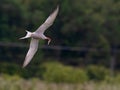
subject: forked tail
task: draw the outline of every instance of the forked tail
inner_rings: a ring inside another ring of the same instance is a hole
[[[27,33],[25,37],[19,38],[21,39],[25,39],[31,37],[32,32],[30,32],[26,30]]]

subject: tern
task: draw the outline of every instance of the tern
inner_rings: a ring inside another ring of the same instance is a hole
[[[38,48],[39,40],[39,39],[48,40],[48,46],[51,41],[51,38],[48,37],[44,35],[45,30],[49,28],[53,23],[57,15],[59,10],[59,6],[57,6],[57,7],[53,12],[46,20],[40,27],[39,25],[39,27],[35,32],[31,32],[26,30],[27,33],[25,37],[19,38],[22,39],[31,38],[31,40],[30,44],[29,49],[25,58],[25,60],[23,64],[23,68],[27,66],[35,54]]]

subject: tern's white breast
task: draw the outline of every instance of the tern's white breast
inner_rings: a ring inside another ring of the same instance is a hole
[[[44,34],[38,33],[40,34],[33,32],[35,33],[32,33],[31,37],[37,39],[47,39],[47,38]]]

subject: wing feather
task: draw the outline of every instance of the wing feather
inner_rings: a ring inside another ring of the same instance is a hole
[[[28,65],[28,64],[31,60],[35,54],[38,48],[39,39],[38,41],[38,39],[34,39],[32,38],[31,40],[29,49],[25,58],[25,60],[23,66],[24,67]]]
[[[44,33],[44,31],[52,25],[57,15],[59,10],[59,6],[58,5],[56,9],[46,20],[35,32],[39,34],[40,33]]]

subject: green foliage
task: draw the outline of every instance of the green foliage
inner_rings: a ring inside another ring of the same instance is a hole
[[[20,68],[15,64],[2,63],[0,65],[0,73],[4,73],[5,75],[5,73],[10,75],[19,74],[20,74],[19,70],[20,72]]]
[[[1,63],[0,66],[0,74],[4,74],[13,75],[18,75],[18,76],[28,79],[26,78],[36,77],[41,78],[43,70],[40,66],[39,68],[39,64],[36,68],[34,65],[31,67],[27,66],[29,67],[23,68],[21,67],[23,66],[18,66],[17,64],[13,64],[9,63],[11,64],[5,63]]]
[[[67,66],[63,66],[62,64],[56,63],[50,62],[52,63],[46,63],[43,65],[45,69],[45,72],[43,74],[44,81],[45,80],[49,82],[64,83],[62,82],[67,83],[80,83],[84,82],[88,79],[86,73],[86,72],[81,69],[78,69]]]
[[[11,81],[17,80],[21,77],[25,79],[29,79],[35,77],[48,82],[51,83],[51,82],[58,83],[81,83],[89,81],[98,81],[110,83],[120,83],[120,74],[118,73],[114,76],[116,77],[110,77],[110,75],[109,70],[104,67],[100,66],[89,66],[85,69],[75,68],[69,66],[65,66],[57,62],[47,62],[49,63],[45,63],[41,65],[35,66],[30,67],[30,66],[27,67],[23,69],[20,65],[20,68],[18,65],[14,64],[10,64],[4,63],[0,64],[0,75],[1,75],[8,80],[13,80]],[[12,78],[10,77],[13,76]]]
[[[117,75],[113,77],[114,81],[114,82],[119,83],[120,83],[120,73],[117,74]]]
[[[53,45],[73,46],[93,48],[98,49],[102,49],[102,47],[105,51],[106,52],[92,51],[85,52],[85,55],[87,64],[93,63],[97,64],[98,63],[108,65],[108,61],[111,56],[110,53],[110,48],[116,48],[120,46],[120,24],[119,26],[120,20],[120,0],[73,0],[75,1],[69,0],[37,0],[0,0],[0,41],[7,42],[7,41],[12,42],[26,42],[27,40],[23,41],[19,41],[18,38],[23,36],[24,32],[25,34],[25,29],[29,30],[30,31],[35,31],[38,27],[41,23],[42,24],[49,15],[55,8],[59,3],[60,7],[60,10],[54,24],[48,29],[52,29],[51,30],[47,32],[52,39],[53,37]],[[49,50],[42,50],[45,52],[41,52],[35,58],[35,65],[39,67],[32,67],[34,68],[28,67],[28,68],[21,71],[21,68],[19,72],[23,72],[21,75],[24,77],[39,76],[43,75],[40,73],[44,71],[45,70],[41,70],[39,66],[39,61],[43,63],[43,60],[38,60],[45,54],[43,53],[48,53],[49,55]],[[0,53],[0,60],[7,60],[8,62],[11,60],[16,60],[20,61],[19,57],[23,59],[23,55],[21,55],[21,52],[26,50],[24,49],[19,50],[13,49],[9,49],[5,47],[5,51],[1,46]],[[8,73],[12,75],[15,71],[16,72],[18,67],[14,66],[4,65],[2,66],[7,68],[3,69],[1,64],[1,66],[0,71]],[[61,60],[62,59],[64,59],[64,56],[70,57],[72,56],[77,57],[77,56],[71,53],[66,52],[66,54],[64,51],[57,54],[62,54]],[[94,75],[97,80],[97,78],[102,79],[101,77],[96,74],[97,70],[95,70],[96,71],[91,73]],[[65,68],[66,73],[70,73],[71,75],[70,67],[67,67],[67,69]],[[75,63],[79,63],[78,59],[74,60]],[[118,67],[120,63],[118,58],[117,65],[118,63]],[[63,60],[63,62],[70,62],[70,60],[66,61]],[[119,53],[115,56],[119,58]],[[34,70],[37,73],[33,74]],[[45,44],[42,42],[40,42],[40,44]],[[12,72],[9,68],[13,69]],[[58,72],[59,73],[64,71],[65,70]],[[101,71],[97,73],[101,73],[103,71]],[[74,80],[70,81],[74,83]],[[40,72],[37,72],[37,70],[40,71]],[[23,53],[24,55],[27,53]],[[94,70],[93,68],[92,71],[94,71]],[[79,73],[82,72],[81,70]],[[76,70],[75,73],[77,72]]]
[[[92,66],[88,66],[86,70],[88,71],[86,71],[88,76],[90,80],[104,80],[108,75],[109,77],[109,69],[108,71],[105,67],[101,66],[96,66],[90,65]]]
[[[115,75],[111,77],[112,76],[107,76],[104,81],[105,82],[110,83],[114,83],[119,84],[120,82],[120,73],[119,73],[115,74]]]
[[[87,81],[88,79],[86,72],[84,70],[76,68],[73,68],[69,66],[63,66],[63,65],[59,63],[52,62],[50,63],[46,63],[42,65],[34,66],[31,67],[29,66],[23,69],[24,68],[17,66],[19,65],[14,64],[10,64],[4,63],[0,64],[0,74],[16,75],[17,75],[24,78],[28,79],[29,78],[36,77],[49,82],[53,82],[60,83],[64,82],[65,84],[65,82],[68,83],[81,83]]]
[[[120,88],[120,84],[115,82],[110,83],[106,82],[87,82],[82,84],[82,83],[78,84],[72,83],[74,84],[69,83],[71,84],[65,83],[47,83],[38,79],[39,78],[32,78],[27,80],[20,77],[16,75],[11,76],[7,75],[3,74],[5,75],[1,74],[3,75],[0,75],[0,90],[119,90]]]

